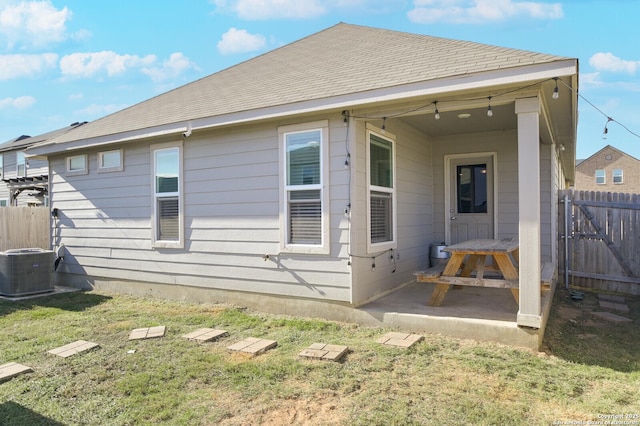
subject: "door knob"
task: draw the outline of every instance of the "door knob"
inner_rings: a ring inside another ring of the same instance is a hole
[[[451,215],[450,220],[456,220],[456,216],[452,216]]]

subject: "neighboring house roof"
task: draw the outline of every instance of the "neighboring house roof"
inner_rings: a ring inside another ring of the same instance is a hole
[[[76,122],[66,127],[59,129],[35,136],[22,135],[14,139],[8,141],[0,145],[0,153],[10,151],[23,149],[36,144],[46,142],[56,138],[88,122]]]
[[[607,145],[586,159],[582,160],[576,160],[576,169],[579,170],[581,166],[588,165],[591,159],[599,156],[603,151],[612,150],[616,152],[622,156],[628,157],[636,161],[640,161],[634,157],[610,145]]]

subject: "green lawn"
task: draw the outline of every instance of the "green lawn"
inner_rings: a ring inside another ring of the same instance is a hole
[[[589,312],[597,308],[595,295],[588,293],[582,302],[572,302],[562,289],[556,295],[543,351],[539,353],[493,344],[430,335],[409,350],[383,347],[375,341],[389,330],[325,321],[264,315],[229,306],[163,301],[92,292],[63,294],[20,302],[0,301],[0,364],[13,361],[31,366],[36,370],[0,384],[0,425],[130,425],[151,424],[204,425],[290,424],[401,425],[544,425],[603,420],[607,414],[640,426],[640,298],[627,298],[634,324],[617,326],[594,318]],[[350,352],[339,363],[299,358],[298,352],[316,341],[350,346]],[[246,337],[261,337],[278,341],[278,347],[256,357],[227,352],[226,347]],[[81,339],[100,343],[99,349],[65,359],[46,354],[51,349]],[[180,337],[201,327],[223,328],[231,334],[217,342],[200,344]],[[164,324],[168,328],[165,338],[128,342],[131,329]]]

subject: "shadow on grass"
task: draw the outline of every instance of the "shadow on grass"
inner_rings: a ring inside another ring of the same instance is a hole
[[[15,311],[32,309],[35,307],[45,307],[56,308],[68,311],[82,311],[105,302],[111,299],[111,297],[82,291],[77,292],[63,293],[43,295],[39,297],[19,300],[0,300],[0,316],[8,315]]]
[[[45,417],[21,405],[11,401],[8,401],[0,404],[0,422],[9,421],[1,424],[9,424],[13,426],[33,426],[31,425],[55,426],[59,425],[64,426],[64,424]]]
[[[553,302],[552,308],[543,343],[543,350],[550,354],[575,363],[600,366],[622,372],[635,372],[640,371],[640,358],[637,353],[640,346],[640,297],[624,295],[625,305],[629,308],[629,312],[623,312],[604,308],[600,306],[598,292],[584,291],[584,299],[580,301],[572,300],[568,291],[564,287],[557,289]],[[630,322],[610,322],[595,316],[594,312],[609,312],[633,320]]]

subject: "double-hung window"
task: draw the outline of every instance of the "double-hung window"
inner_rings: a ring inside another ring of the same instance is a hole
[[[396,247],[396,196],[395,161],[395,145],[394,136],[387,132],[383,133],[372,126],[368,126],[367,135],[367,164],[368,186],[368,251],[373,252]]]
[[[26,175],[26,162],[24,152],[20,151],[16,153],[16,176],[19,177],[25,177]]]
[[[327,196],[328,174],[326,170],[328,155],[328,121],[322,121],[300,125],[286,126],[279,128],[282,164],[281,180],[283,189],[281,198],[282,224],[281,249],[285,251],[309,253],[327,253],[329,245],[328,237]]]
[[[623,182],[623,170],[621,169],[613,169],[613,176],[612,174],[614,184],[622,184]]]
[[[183,248],[183,236],[182,178],[182,144],[178,144],[169,144],[155,145],[151,147],[153,170],[153,206],[154,212],[153,225],[153,246],[159,248]]]
[[[602,185],[606,184],[606,174],[605,170],[601,169],[599,169],[595,171],[595,174],[596,184]]]

